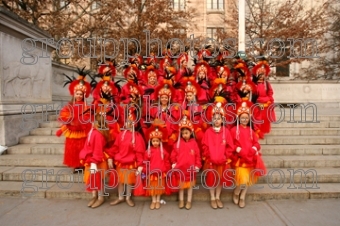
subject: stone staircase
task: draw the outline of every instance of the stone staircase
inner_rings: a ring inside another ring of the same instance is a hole
[[[289,123],[285,120],[278,124],[274,124],[271,134],[261,141],[263,157],[268,169],[268,174],[260,179],[257,185],[250,188],[247,196],[247,200],[296,199],[329,198],[340,198],[340,115],[318,116],[319,123]],[[82,174],[72,174],[71,169],[66,168],[62,163],[63,157],[64,137],[59,138],[54,135],[59,126],[55,115],[49,115],[50,122],[40,123],[40,127],[31,131],[29,136],[21,137],[18,145],[10,147],[5,154],[0,156],[0,196],[23,196],[47,198],[89,198],[92,194],[85,192],[82,182]],[[209,192],[202,186],[198,177],[198,189],[194,191],[194,200],[209,201]],[[221,199],[231,201],[232,189],[224,189]],[[176,195],[164,196],[164,200],[176,200]],[[110,199],[116,196],[116,190],[109,189]],[[135,197],[136,200],[150,199],[143,197]],[[308,115],[307,121],[312,119]]]

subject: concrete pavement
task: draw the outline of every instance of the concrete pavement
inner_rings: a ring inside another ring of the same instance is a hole
[[[339,225],[340,219],[340,199],[291,200],[255,201],[247,202],[247,206],[242,209],[230,202],[224,202],[224,208],[215,210],[211,209],[209,203],[200,201],[193,202],[192,210],[178,209],[176,201],[170,201],[165,204],[158,210],[149,210],[149,202],[137,201],[135,207],[130,207],[123,203],[116,206],[110,206],[108,201],[100,207],[96,209],[87,208],[87,200],[80,200],[25,198],[17,198],[5,197],[0,199],[0,225],[68,225],[87,225],[91,226],[98,225],[136,225],[147,226],[160,225],[164,226],[173,225],[241,225],[277,226],[284,225],[310,225],[321,226],[319,225],[335,226]]]

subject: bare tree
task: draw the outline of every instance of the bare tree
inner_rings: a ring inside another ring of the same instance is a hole
[[[292,0],[286,1],[274,0],[246,0],[247,5],[246,10],[246,38],[247,45],[246,49],[248,56],[254,60],[258,59],[262,56],[267,56],[272,67],[286,66],[293,62],[300,63],[304,61],[310,61],[314,60],[323,53],[327,52],[324,40],[324,36],[330,25],[330,21],[328,18],[328,9],[330,5],[336,1],[332,0],[326,0],[321,3],[315,3],[312,5],[310,1],[304,0]],[[238,22],[238,13],[236,1],[234,1],[233,19]],[[276,76],[281,76],[280,71],[278,70]]]

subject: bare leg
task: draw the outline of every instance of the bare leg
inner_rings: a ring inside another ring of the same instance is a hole
[[[209,189],[210,195],[211,200],[216,200],[215,193],[215,188],[211,188],[213,189]]]
[[[155,208],[158,209],[160,208],[160,199],[161,195],[157,195],[156,198],[156,204]]]
[[[180,189],[179,192],[179,207],[181,210],[184,206],[184,189]]]
[[[156,201],[157,200],[156,196],[152,196],[152,201],[150,205],[150,209],[152,210],[155,209]]]
[[[213,188],[209,190],[210,194],[211,201],[210,202],[211,206],[213,209],[217,209],[217,206],[215,193],[216,189],[214,188]]]
[[[110,205],[116,205],[122,202],[123,202],[124,198],[124,184],[120,183],[118,185],[118,199],[117,199],[110,203]]]
[[[132,189],[131,185],[126,185],[126,199],[130,199],[132,195]]]
[[[192,201],[193,189],[192,187],[191,187],[187,189],[187,202],[191,202]]]
[[[216,188],[216,203],[218,208],[223,208],[223,204],[220,199],[220,197],[222,189],[222,185],[218,185]]]
[[[92,191],[92,198],[87,205],[89,207],[90,207],[96,202],[98,195],[97,191]]]
[[[235,190],[234,191],[233,200],[234,204],[238,205],[239,201],[240,191],[241,191],[240,186],[236,186]]]
[[[135,205],[132,199],[131,200],[132,193],[132,189],[131,185],[126,185],[126,196],[127,194],[126,200],[127,204],[131,207],[135,206]]]
[[[245,188],[241,190],[239,205],[239,207],[243,208],[244,206],[245,208],[245,199],[248,187],[245,187]]]
[[[120,183],[118,185],[118,196],[119,200],[123,200],[124,198],[123,194],[124,196],[124,184]]]

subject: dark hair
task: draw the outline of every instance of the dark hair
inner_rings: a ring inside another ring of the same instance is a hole
[[[193,133],[189,128],[183,127],[185,128],[183,128],[180,130],[181,132],[185,130],[188,130],[190,133],[190,138],[194,138]],[[182,138],[182,133],[181,136]]]

